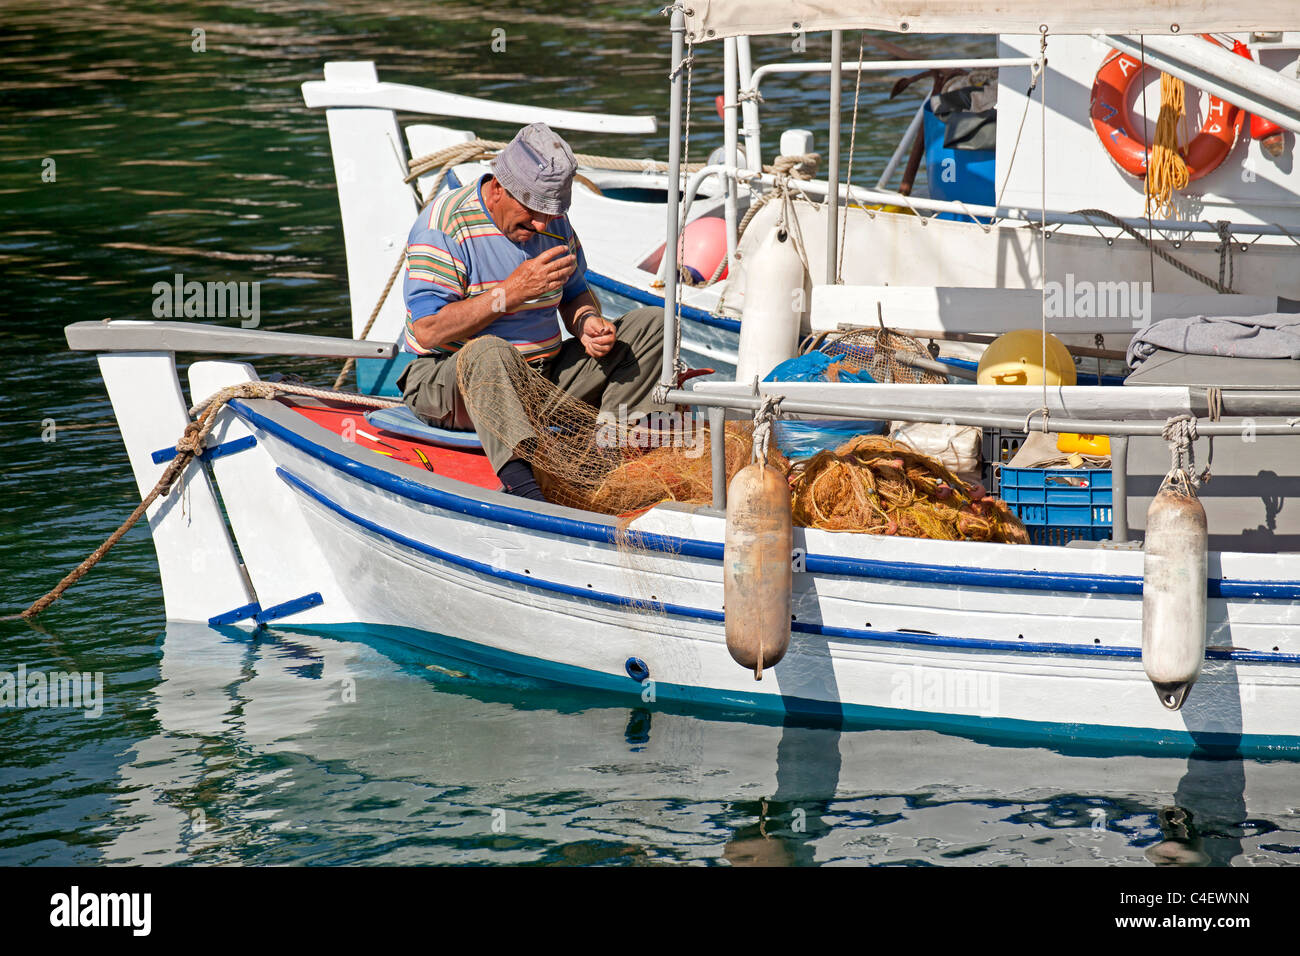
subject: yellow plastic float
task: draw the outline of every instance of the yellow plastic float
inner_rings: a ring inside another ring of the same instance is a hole
[[[1046,377],[1043,368],[1043,334],[1038,330],[1024,329],[1005,333],[990,343],[980,360],[977,370],[977,383],[981,385],[1042,385],[1045,377],[1048,386],[1075,385],[1077,380],[1076,371],[1072,356],[1060,340],[1049,332],[1046,337]]]

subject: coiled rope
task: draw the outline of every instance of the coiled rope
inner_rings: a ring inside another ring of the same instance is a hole
[[[285,393],[325,399],[343,400],[350,403],[384,407],[400,405],[398,401],[283,382],[255,381],[224,387],[188,411],[195,420],[189,423],[175,445],[176,452],[155,485],[117,530],[70,572],[52,589],[19,614],[0,618],[6,620],[22,619],[29,620],[43,612],[97,564],[139,520],[156,500],[170,495],[178,479],[194,458],[202,453],[205,440],[215,425],[219,411],[231,400],[238,398],[274,398]]]
[[[1161,103],[1149,160],[1145,184],[1146,212],[1148,217],[1157,216],[1172,218],[1174,213],[1173,196],[1189,184],[1189,171],[1181,150],[1179,127],[1186,115],[1184,81],[1162,71],[1160,79]]]

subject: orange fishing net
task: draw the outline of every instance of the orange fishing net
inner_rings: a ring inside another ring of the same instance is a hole
[[[973,500],[970,488],[938,462],[903,445],[878,436],[859,436],[834,450],[817,453],[792,472],[793,518],[797,525],[835,531],[853,531],[944,540],[968,540],[1013,543],[1029,543],[1028,532],[1003,501],[988,497]]]
[[[667,501],[706,505],[713,501],[710,438],[702,417],[677,414],[651,416],[640,422],[619,421],[570,396],[524,363],[504,365],[498,377],[477,375],[472,390],[462,378],[461,389],[476,425],[514,443],[517,453],[530,463],[547,500],[584,510],[625,517]],[[817,528],[953,540],[1029,542],[1023,526],[1002,502],[988,498],[973,501],[969,487],[938,462],[905,446],[877,436],[859,436],[832,452],[824,451],[793,467],[770,443],[767,461],[791,478],[794,524]],[[727,481],[751,461],[753,450],[753,423],[733,420],[725,425],[725,456]],[[475,349],[475,339],[463,351]]]
[[[476,374],[472,383],[461,372],[466,366],[458,361],[458,385],[477,428],[494,434],[531,465],[540,488],[550,502],[611,515],[628,515],[667,501],[708,504],[712,502],[712,477],[709,430],[703,416],[686,412],[658,413],[633,421],[606,414],[568,394],[521,361],[491,365]],[[753,424],[734,420],[726,425],[726,471],[728,480],[751,459]],[[463,347],[461,357],[492,346],[479,337]],[[785,471],[785,462],[772,445],[768,460]]]

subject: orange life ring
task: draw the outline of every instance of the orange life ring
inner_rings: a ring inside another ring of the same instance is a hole
[[[1135,177],[1146,177],[1148,148],[1134,132],[1140,128],[1128,105],[1130,91],[1143,73],[1141,62],[1112,48],[1099,69],[1091,93],[1090,115],[1093,127],[1103,146],[1120,167]],[[1210,96],[1205,120],[1198,133],[1181,153],[1188,167],[1189,181],[1203,177],[1220,165],[1232,149],[1245,118],[1245,113],[1225,100]],[[1220,45],[1209,34],[1201,34],[1206,41]]]

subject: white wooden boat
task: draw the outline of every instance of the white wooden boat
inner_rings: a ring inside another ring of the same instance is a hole
[[[233,399],[222,411],[204,459],[184,472],[184,489],[149,511],[170,620],[312,628],[362,623],[459,657],[542,678],[636,696],[753,713],[792,714],[1067,745],[1277,755],[1300,753],[1300,553],[1292,514],[1277,504],[1295,496],[1296,396],[1287,372],[1269,389],[1256,380],[1170,381],[1134,388],[863,385],[769,384],[787,412],[1006,426],[1045,405],[1055,430],[1091,431],[1132,441],[1128,465],[1119,453],[1115,541],[1068,548],[949,542],[796,529],[790,652],[759,681],[732,660],[724,639],[722,487],[716,480],[713,508],[655,507],[631,523],[639,548],[629,553],[614,518],[502,495],[481,457],[424,444],[433,472],[402,460],[418,443],[385,436],[399,458],[351,432],[366,406],[288,397]],[[1129,539],[1163,469],[1158,435],[1168,418],[1189,414],[1201,420],[1202,436],[1241,434],[1246,420],[1254,447],[1228,457],[1284,464],[1230,492],[1223,510],[1211,499],[1204,664],[1191,696],[1180,710],[1162,708],[1143,669],[1144,553]],[[348,356],[393,361],[391,340],[354,341],[154,322],[69,325],[70,346],[96,352],[142,494],[152,487],[189,417],[175,367],[175,352]],[[193,400],[259,376],[251,365],[203,360],[188,369]],[[669,399],[746,414],[758,403],[748,385],[706,383]],[[936,301],[994,332],[1024,324],[1023,312],[1004,315],[998,328],[976,294],[936,290]],[[813,288],[811,322],[835,315],[847,293],[860,306],[881,290]],[[1268,534],[1233,530],[1258,488]],[[374,272],[348,244],[354,310]],[[705,28],[676,8],[672,17],[677,63],[687,30],[738,31],[736,25]],[[667,341],[672,341],[676,269],[665,275]],[[768,21],[744,19],[748,31],[787,29],[784,13]],[[668,183],[679,178],[680,142],[670,138]],[[680,127],[681,75],[673,81],[672,132]],[[1296,18],[1277,4],[1264,4],[1276,27]],[[665,208],[668,236],[677,234],[677,207]],[[367,119],[384,124],[385,109],[364,109]],[[414,212],[410,190],[391,201]],[[715,3],[709,17],[738,5]]]

